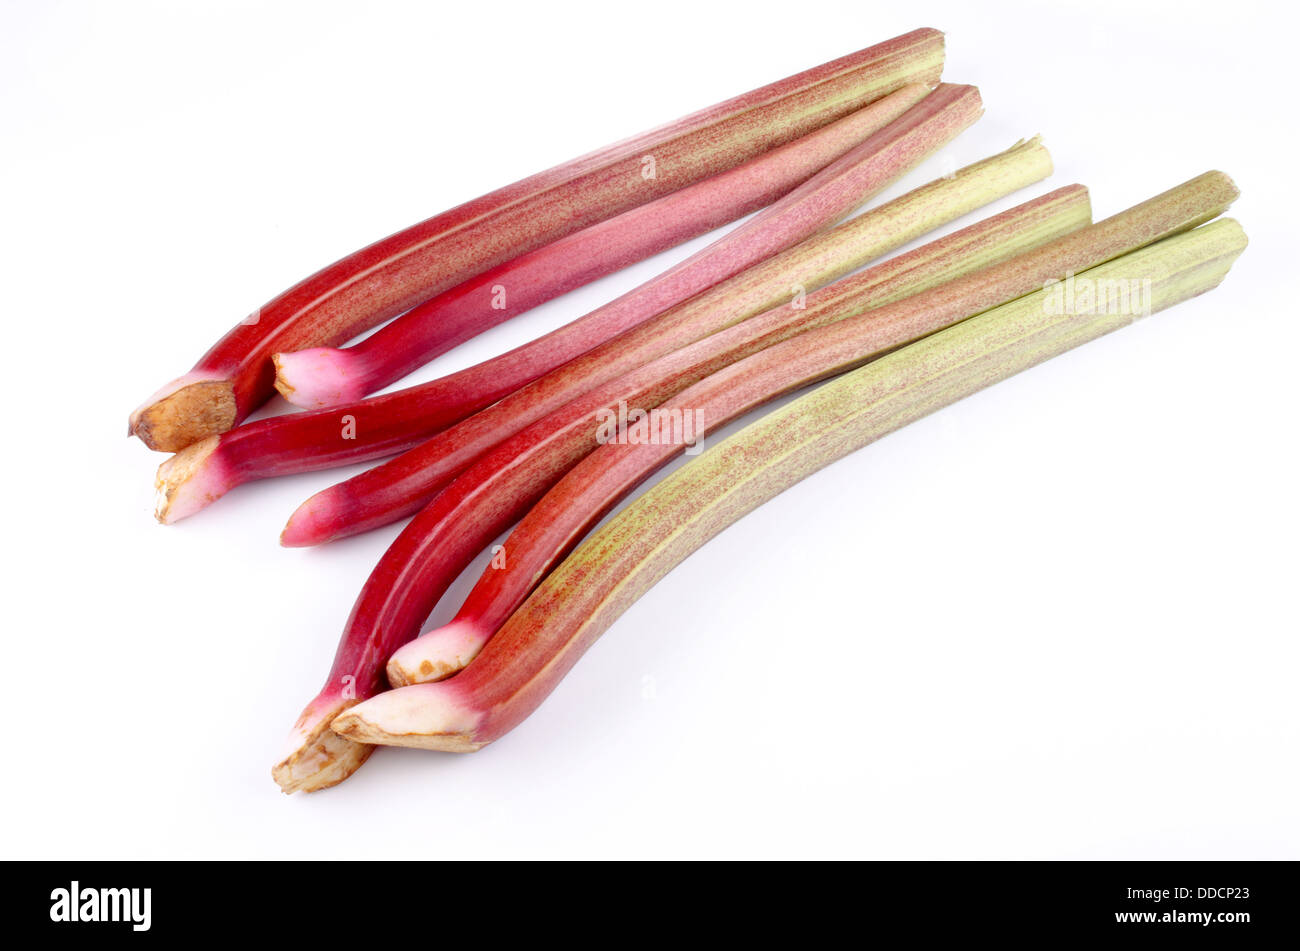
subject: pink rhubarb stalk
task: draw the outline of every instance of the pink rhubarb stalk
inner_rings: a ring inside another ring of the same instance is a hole
[[[347,349],[322,347],[275,355],[276,387],[289,402],[304,408],[323,408],[356,401],[396,381],[465,340],[556,297],[767,206],[905,112],[931,90],[924,84],[910,84],[834,123],[750,161],[508,261],[413,308]]]
[[[447,465],[461,466],[504,434],[493,426],[520,428],[543,413],[536,398],[555,382],[538,381],[522,395],[515,392],[518,382],[539,376],[551,365],[573,385],[579,362],[592,374],[609,373],[609,350],[623,348],[616,334],[634,324],[630,333],[672,342],[668,330],[676,310],[648,319],[730,277],[734,283],[752,277],[759,262],[815,233],[845,214],[974,121],[980,113],[979,93],[972,87],[943,85],[906,113],[760,215],[657,278],[553,334],[500,358],[423,386],[337,408],[261,421],[194,445],[159,468],[157,517],[166,523],[190,515],[241,482],[388,455],[414,432],[436,432],[509,394],[511,399],[436,437],[436,441],[371,478],[377,483],[426,465],[424,460],[453,446],[457,453],[422,474],[425,485],[445,479]],[[953,181],[900,199],[871,214],[874,221],[835,231],[829,244],[805,244],[803,253],[828,253],[827,246],[868,241],[871,253],[858,264],[898,244],[882,244],[883,222],[896,219],[937,224],[978,205],[959,208],[951,202],[966,182]],[[773,301],[789,293],[790,281],[784,275],[767,289]],[[997,162],[972,178],[1009,175]],[[296,528],[287,535],[288,544],[307,544],[299,538]],[[929,229],[917,228],[902,237],[900,243]],[[1031,156],[1011,165],[1029,167]],[[588,349],[581,361],[564,362]],[[761,300],[754,314],[772,303]],[[616,338],[593,350],[598,341]]]
[[[634,375],[629,387],[614,384],[531,426],[478,461],[434,499],[395,540],[367,581],[350,617],[326,685],[303,713],[290,737],[290,752],[273,771],[284,789],[309,789],[338,780],[339,764],[361,764],[366,754],[327,731],[328,720],[343,708],[382,689],[384,657],[415,635],[445,589],[483,545],[525,511],[571,465],[594,446],[592,414],[609,400],[650,395],[666,398],[727,361],[781,337],[797,331],[806,309],[786,306],[774,312],[773,320],[744,333],[744,323],[730,329],[724,347],[696,346],[673,354]],[[856,294],[842,302],[845,309],[860,308],[905,296],[940,281],[946,269],[974,268],[997,252],[1080,225],[1087,217],[1086,197],[1075,190],[1050,198],[1051,216],[1030,224],[1024,234],[1002,234],[999,246],[957,237],[906,257],[901,265],[891,261],[852,281]],[[827,309],[814,312],[814,319],[833,319],[834,313]]]
[[[429,219],[340,260],[282,293],[224,336],[189,372],[161,389],[131,415],[130,429],[152,448],[173,451],[235,426],[274,392],[271,354],[319,346],[336,346],[423,301],[512,258],[724,170],[821,127],[909,83],[937,81],[943,63],[942,34],[926,29],[901,36],[762,88],[521,181]],[[655,176],[643,176],[646,157],[654,158]]]
[[[393,689],[349,709],[333,721],[333,729],[347,740],[457,752],[476,751],[514,728],[543,702],[588,647],[636,600],[690,554],[737,519],[828,464],[906,424],[1044,360],[1125,325],[1142,314],[1107,308],[1090,314],[1061,313],[1051,304],[1056,291],[1047,289],[941,331],[822,386],[743,430],[660,482],[586,541],[542,583],[465,671],[448,680]],[[1216,287],[1246,243],[1237,222],[1224,220],[1166,240],[1082,275],[1095,283],[1151,281],[1151,313]]]
[[[899,344],[926,334],[961,316],[1024,293],[1043,282],[1086,268],[1212,218],[1228,207],[1238,191],[1222,173],[1208,173],[1111,218],[916,297],[845,319],[843,301],[853,296],[855,278],[839,282],[810,297],[798,336],[742,359],[676,394],[656,409],[662,417],[698,420],[704,431],[691,434],[696,438],[779,396],[856,365]],[[519,525],[505,546],[506,567],[487,570],[459,616],[446,628],[430,632],[396,653],[387,667],[393,685],[442,679],[464,666],[558,559],[628,491],[682,449],[681,442],[642,447],[605,445],[584,460]],[[754,318],[694,346],[719,348],[728,336],[747,329],[752,335],[765,322],[784,327],[781,311]],[[627,405],[645,407],[628,396]]]

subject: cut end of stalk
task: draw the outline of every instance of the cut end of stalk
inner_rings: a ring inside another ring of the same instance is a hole
[[[286,400],[296,406],[307,409],[326,408],[356,401],[366,397],[369,391],[358,366],[356,355],[344,349],[321,347],[292,352],[274,354],[272,358],[276,369],[275,387]]]
[[[225,432],[234,426],[238,414],[233,387],[229,380],[205,378],[188,375],[174,381],[159,391],[130,415],[128,435],[138,436],[150,449],[166,452],[177,452],[208,436]]]
[[[340,523],[338,507],[333,503],[336,486],[321,491],[305,500],[292,514],[281,533],[280,544],[284,547],[310,547],[331,541],[335,537],[333,527]]]
[[[484,747],[487,742],[475,739],[476,728],[481,719],[481,714],[460,704],[450,689],[455,680],[445,684],[423,684],[405,687],[380,694],[343,712],[332,721],[331,728],[338,735],[356,743],[407,747],[447,752],[474,752]]]
[[[1234,179],[1227,173],[1217,169],[1213,169],[1203,174],[1206,176],[1215,178],[1219,180],[1238,197],[1240,196],[1240,189],[1236,184]]]
[[[1030,153],[1036,157],[1039,163],[1039,170],[1042,178],[1047,178],[1053,173],[1054,167],[1050,153],[1044,145],[1040,134],[1036,134],[1027,138],[1022,138],[1005,151],[1002,155]]]
[[[313,702],[303,714],[291,734],[287,754],[273,767],[272,776],[284,793],[311,792],[330,787],[346,779],[361,766],[373,751],[375,747],[354,741],[330,730],[330,721],[356,701],[336,701],[318,713],[318,702]]]
[[[163,462],[157,472],[155,483],[156,491],[155,516],[160,523],[170,524],[194,514],[221,497],[236,484],[223,464],[219,450],[220,436],[212,435],[190,446]]]
[[[387,676],[390,685],[397,687],[442,681],[464,669],[477,655],[490,636],[490,632],[486,635],[473,623],[463,620],[454,620],[449,624],[426,633],[405,645],[394,653],[388,661]]]
[[[1198,192],[1207,202],[1217,202],[1211,209],[1195,217],[1195,224],[1199,225],[1209,221],[1226,211],[1240,196],[1240,191],[1231,177],[1222,171],[1212,170],[1197,177],[1189,183],[1198,186]]]

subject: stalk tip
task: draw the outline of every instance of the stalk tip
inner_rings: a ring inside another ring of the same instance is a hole
[[[155,480],[156,495],[155,516],[160,523],[171,524],[196,513],[218,499],[237,483],[230,478],[216,450],[220,447],[220,436],[212,435],[190,446],[163,462],[158,469]]]
[[[280,535],[280,543],[282,547],[311,547],[334,539],[333,530],[330,526],[338,524],[338,517],[332,514],[335,508],[329,503],[335,487],[331,487],[313,495],[300,504],[287,521]]]
[[[293,405],[307,409],[326,408],[360,400],[368,394],[364,377],[355,365],[355,355],[345,349],[318,347],[298,351],[273,354],[272,359],[276,370],[275,387],[284,398]]]
[[[385,669],[390,686],[396,687],[441,681],[459,672],[471,663],[493,632],[482,633],[473,621],[457,619],[447,625],[430,631],[404,645],[392,654]]]

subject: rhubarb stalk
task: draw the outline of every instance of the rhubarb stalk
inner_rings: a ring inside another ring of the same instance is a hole
[[[274,355],[277,389],[290,402],[304,408],[323,408],[356,401],[398,380],[463,341],[547,301],[769,205],[902,114],[930,91],[925,84],[910,84],[849,116],[750,161],[508,261],[413,308],[347,349],[322,347]]]
[[[745,332],[744,324],[731,328],[724,347],[695,347],[673,354],[635,373],[630,390],[616,385],[588,395],[513,437],[475,463],[432,501],[394,541],[368,580],[349,619],[326,686],[304,712],[291,737],[289,754],[275,769],[276,780],[287,790],[316,788],[320,762],[360,762],[364,757],[326,729],[327,716],[382,688],[382,658],[415,635],[440,595],[487,541],[517,518],[569,467],[594,447],[591,418],[602,403],[629,395],[665,397],[738,356],[795,331],[805,319],[806,309],[784,306],[766,325],[752,321],[755,332]],[[936,263],[958,270],[977,266],[998,247],[981,241],[947,239],[937,251],[925,249],[907,257],[902,266],[889,262],[853,280],[856,292],[840,302],[842,312],[900,298],[938,282],[946,271]],[[1076,189],[1051,200],[1052,214],[1025,234],[1002,234],[996,239],[1003,248],[1074,227],[1087,218],[1086,198]],[[834,308],[816,308],[807,319],[826,320],[835,318]]]
[[[1142,310],[1106,307],[1086,313],[1061,312],[1057,288],[1050,288],[950,327],[824,385],[752,425],[660,482],[588,539],[543,582],[466,670],[450,680],[398,688],[351,708],[332,721],[336,733],[362,745],[376,743],[458,752],[476,751],[514,728],[542,703],[582,654],[628,607],[687,556],[740,517],[830,463],[904,425],[1053,356],[1123,326],[1142,315]],[[1145,312],[1160,310],[1216,287],[1245,246],[1245,236],[1235,221],[1224,220],[1166,240],[1079,275],[1096,287],[1149,287]]]
[[[404,508],[384,517],[390,521],[412,511],[451,475],[495,442],[612,374],[711,331],[718,321],[690,330],[714,301],[738,309],[741,290],[748,294],[745,312],[724,311],[721,316],[736,320],[760,311],[789,295],[791,284],[817,275],[806,260],[830,258],[843,262],[839,271],[824,263],[828,280],[954,217],[1047,174],[1050,164],[1041,146],[1027,144],[905,196],[768,262],[763,260],[839,218],[976,119],[982,109],[974,87],[943,85],[906,113],[759,216],[657,278],[567,327],[503,358],[429,384],[342,407],[262,421],[195,445],[159,467],[157,517],[166,523],[188,516],[241,482],[387,455],[414,431],[434,431],[509,394],[507,398],[363,480],[309,500],[286,535],[286,544],[315,544],[306,512],[329,514],[331,501],[380,485]],[[520,375],[529,380],[540,373],[542,360],[559,368],[519,393],[514,392]],[[633,329],[565,365],[566,360],[630,325]],[[636,342],[641,348],[631,364],[626,359]],[[689,298],[725,282],[692,302]]]
[[[272,354],[319,346],[336,346],[423,301],[512,258],[724,170],[821,127],[909,83],[937,81],[942,64],[942,34],[929,29],[918,30],[765,87],[511,185],[422,222],[340,260],[284,292],[233,329],[206,353],[191,371],[161,389],[132,414],[129,428],[152,448],[173,452],[236,425],[273,393]],[[647,157],[654,161],[654,175],[644,175]]]

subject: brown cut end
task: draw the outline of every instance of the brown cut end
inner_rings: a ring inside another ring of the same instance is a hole
[[[349,710],[332,720],[331,727],[336,734],[358,743],[399,746],[446,752],[467,753],[477,751],[487,744],[473,741],[467,734],[460,732],[433,734],[391,734],[379,728]]]
[[[209,380],[190,383],[141,407],[131,415],[129,433],[139,437],[150,449],[166,452],[177,452],[208,436],[222,433],[234,427],[237,411],[233,388],[228,380]]]
[[[273,777],[284,793],[289,794],[300,791],[311,792],[330,787],[346,779],[361,766],[373,751],[375,747],[355,742],[331,731],[328,720],[323,720],[299,748],[275,766],[272,771]]]
[[[272,355],[272,360],[275,370],[275,374],[274,385],[277,391],[287,400],[291,402],[295,391],[295,387],[281,376],[281,353],[276,353]]]

